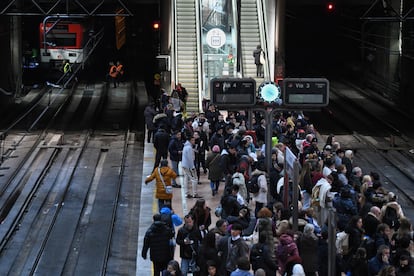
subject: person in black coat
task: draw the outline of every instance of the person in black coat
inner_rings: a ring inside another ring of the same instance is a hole
[[[217,264],[221,261],[220,260],[217,254],[218,252],[216,248],[216,237],[215,232],[211,231],[206,234],[206,235],[202,241],[202,243],[199,248],[199,253],[197,258],[197,262],[200,268],[200,276],[208,276],[208,261],[212,261]]]
[[[161,158],[166,159],[167,159],[168,155],[168,148],[170,137],[169,133],[165,130],[165,126],[161,125],[156,133],[155,133],[153,141],[154,148],[156,149],[156,153],[154,165],[154,169],[158,167],[160,162]]]
[[[224,149],[225,147],[224,137],[223,134],[224,128],[219,128],[219,130],[218,128],[214,134],[213,133],[209,140],[209,146],[211,150],[214,146],[214,145],[218,145],[220,149]]]
[[[366,250],[363,248],[358,248],[356,252],[348,262],[349,270],[353,276],[366,276],[368,272],[368,265],[367,261]]]
[[[272,252],[269,247],[266,240],[268,235],[265,233],[259,233],[259,242],[253,245],[250,251],[250,262],[255,273],[261,267],[266,273],[266,275],[275,275],[277,268],[277,263],[272,256]]]
[[[176,239],[176,243],[180,246],[181,268],[183,275],[187,275],[188,272],[190,272],[192,262],[195,258],[198,253],[199,245],[202,239],[199,229],[195,226],[194,222],[194,218],[192,214],[188,214],[184,217],[185,225],[179,229],[177,235]]]
[[[363,225],[365,232],[365,234],[372,238],[374,238],[378,225],[381,223],[379,219],[380,218],[381,210],[376,206],[371,206],[370,210],[363,220]]]
[[[300,255],[302,259],[302,264],[306,275],[311,276],[317,275],[316,273],[318,270],[318,261],[319,263],[318,257],[315,253],[318,249],[318,239],[314,232],[314,225],[307,223],[304,228],[303,233],[298,240],[298,248]]]
[[[170,239],[174,236],[172,229],[168,227],[166,223],[161,221],[161,215],[156,213],[153,217],[153,224],[149,228],[146,233],[144,237],[144,242],[141,254],[143,259],[147,259],[147,253],[150,249],[150,259],[153,263],[154,275],[159,275],[165,269],[167,269],[167,265],[171,258],[170,243]]]
[[[175,131],[172,136],[169,142],[168,146],[168,150],[171,163],[171,167],[178,176],[179,174],[179,170],[178,165],[182,158],[183,144],[181,137],[181,132],[179,131]],[[172,186],[176,188],[181,188],[181,185],[177,184],[175,179],[173,179]]]
[[[360,217],[356,215],[352,217],[345,229],[345,232],[349,234],[349,251],[347,255],[344,255],[344,260],[348,261],[356,252],[360,245],[362,241],[363,235],[362,221],[361,217]]]
[[[263,77],[263,64],[261,63],[261,59],[260,57],[263,51],[261,47],[261,45],[257,45],[256,49],[253,52],[254,62],[256,66],[256,77]]]
[[[220,202],[223,210],[222,211],[221,218],[225,219],[230,216],[237,217],[242,206],[238,203],[237,198],[237,194],[239,190],[239,186],[234,184],[231,188],[231,192],[229,193],[225,193],[222,198]]]
[[[153,119],[157,112],[153,103],[150,103],[145,107],[144,112],[145,123],[147,128],[147,143],[150,143],[156,130],[155,126],[154,125]]]
[[[231,179],[236,170],[239,158],[237,152],[237,142],[236,144],[234,140],[229,146],[228,149],[223,149],[220,158],[220,166],[222,170],[222,173],[226,180],[225,185],[226,188],[230,188],[232,183]]]

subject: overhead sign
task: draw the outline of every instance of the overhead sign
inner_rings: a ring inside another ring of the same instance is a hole
[[[223,30],[222,30],[218,28],[214,28],[210,30],[209,30],[206,35],[206,41],[209,46],[216,49],[220,48],[225,44],[226,40],[226,35]]]
[[[210,88],[211,102],[216,105],[220,106],[235,107],[250,107],[256,105],[256,81],[251,78],[215,78],[210,81]]]
[[[303,108],[312,107],[320,107],[327,106],[329,102],[329,81],[324,78],[285,78],[283,81],[283,89],[282,93],[283,97],[283,106],[305,107]]]

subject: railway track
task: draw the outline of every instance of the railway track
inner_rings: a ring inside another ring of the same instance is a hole
[[[407,128],[403,128],[411,119],[402,114],[396,109],[385,104],[377,98],[371,98],[361,89],[347,82],[342,82],[331,82],[330,111],[324,115],[330,117],[331,121],[340,130],[337,132],[347,134],[342,136],[349,140],[346,147],[353,149],[355,154],[355,159],[354,163],[360,166],[366,174],[372,171],[376,171],[381,175],[381,179],[386,189],[393,192],[399,196],[399,201],[404,208],[414,209],[414,154],[410,152],[414,148],[413,144],[412,133],[407,132]],[[335,128],[328,131],[335,133]]]
[[[92,85],[81,85],[74,90],[70,97],[63,100],[55,109],[55,114],[49,118],[48,125],[42,132],[21,137],[19,144],[14,146],[15,150],[11,150],[9,158],[1,165],[5,167],[9,164],[9,172],[0,181],[3,192],[0,196],[0,206],[2,222],[0,229],[0,274],[6,275],[102,275],[114,265],[110,255],[111,250],[121,250],[111,240],[120,238],[116,231],[115,219],[121,217],[119,207],[125,196],[122,184],[125,177],[125,169],[131,157],[131,150],[129,146],[135,137],[128,129],[133,118],[132,113],[135,101],[135,94],[130,85],[121,90],[106,94],[106,88]],[[8,137],[18,138],[18,132]],[[14,174],[10,168],[19,168]],[[131,196],[139,191],[133,189]],[[19,158],[12,158],[18,152]]]

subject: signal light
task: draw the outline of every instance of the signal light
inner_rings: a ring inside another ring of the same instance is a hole
[[[327,8],[328,12],[333,12],[335,10],[335,6],[333,2],[328,2],[326,5],[326,10]]]
[[[153,27],[154,30],[159,30],[160,26],[160,24],[157,20],[156,22],[154,22],[152,27]]]

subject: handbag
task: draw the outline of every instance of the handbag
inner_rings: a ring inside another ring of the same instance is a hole
[[[259,219],[258,219],[252,235],[252,244],[257,244],[259,241],[259,229],[258,225],[259,223]]]
[[[218,205],[215,209],[215,215],[220,218],[222,214],[223,209],[221,205]]]
[[[198,253],[197,252],[194,248],[193,245],[190,245],[192,250],[192,257],[189,263],[188,268],[189,272],[191,273],[195,273],[200,271],[200,267],[197,264],[197,257]]]
[[[261,65],[265,64],[266,60],[265,62],[264,51],[261,51],[260,56],[260,64],[263,64]]]
[[[170,184],[170,186],[166,186],[162,175],[160,171],[160,168],[158,168],[158,172],[160,176],[160,178],[164,186],[165,190],[167,194],[172,194],[173,192],[173,188]]]
[[[259,220],[257,220],[253,232],[250,236],[245,236],[244,239],[249,245],[250,249],[255,243],[256,245],[259,241],[259,228],[258,226]]]

